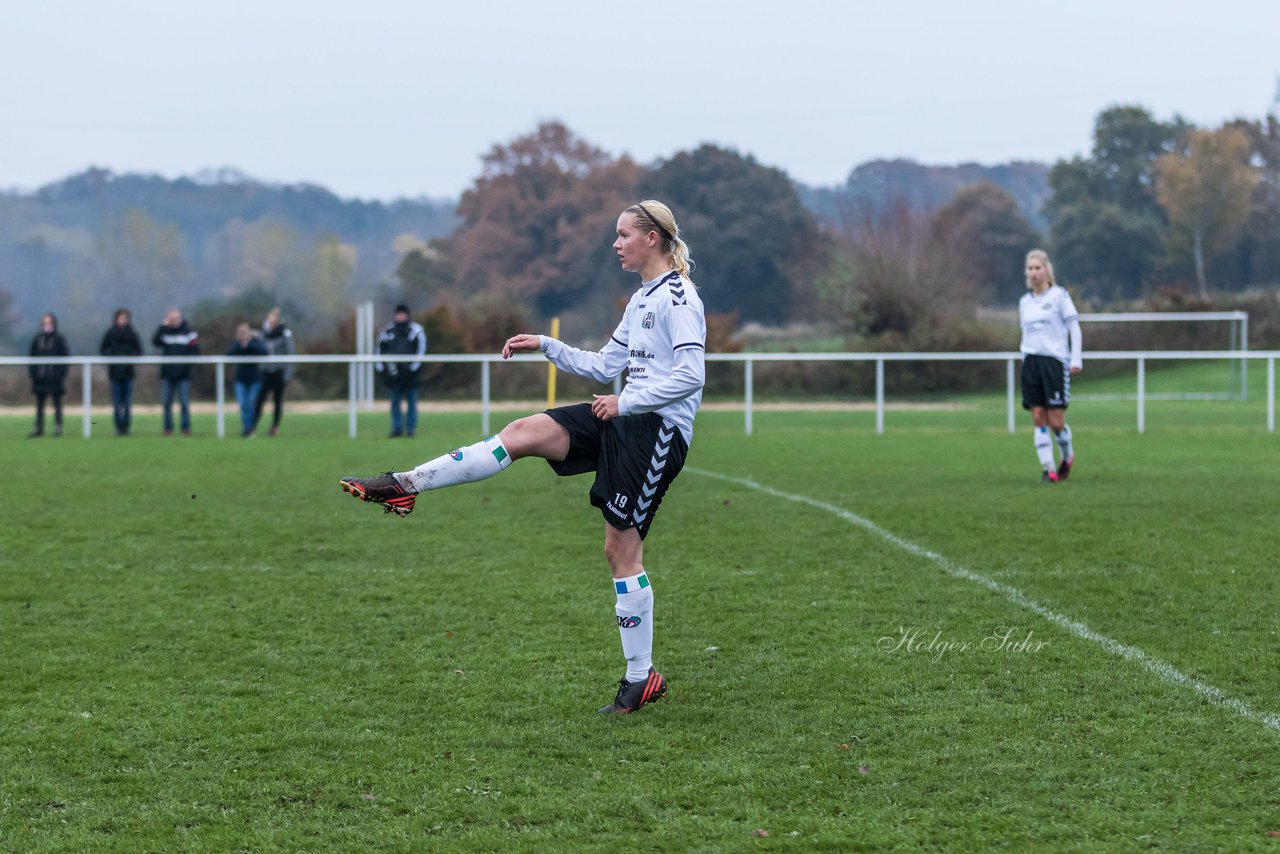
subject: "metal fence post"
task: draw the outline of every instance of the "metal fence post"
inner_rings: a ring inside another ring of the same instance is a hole
[[[216,434],[218,438],[225,438],[225,363],[220,361],[215,366],[216,390]]]
[[[1014,434],[1016,429],[1015,406],[1015,360],[1011,358],[1007,362],[1007,426],[1009,434]]]
[[[1268,432],[1275,433],[1275,357],[1270,357],[1267,361],[1267,426]]]
[[[753,431],[753,361],[749,358],[744,360],[744,404],[745,420],[744,425],[745,435],[751,436]]]
[[[883,434],[884,430],[884,358],[876,358],[876,373],[875,377],[876,391],[875,416],[877,434]]]
[[[1139,357],[1137,360],[1137,430],[1140,435],[1145,432],[1145,358]]]
[[[481,362],[481,389],[482,401],[481,432],[484,437],[490,436],[490,361],[487,359]]]
[[[91,383],[92,365],[91,361],[87,360],[82,365],[82,389],[83,411],[82,436],[87,439],[91,434]]]
[[[1248,390],[1248,366],[1249,362],[1247,358],[1241,358],[1241,392],[1242,400],[1247,400]],[[1241,319],[1241,352],[1247,352],[1249,348],[1248,337],[1248,314],[1244,313]]]
[[[354,439],[357,435],[357,410],[359,394],[358,389],[358,376],[361,365],[353,359],[348,365],[349,402],[348,417],[348,428],[349,438]]]

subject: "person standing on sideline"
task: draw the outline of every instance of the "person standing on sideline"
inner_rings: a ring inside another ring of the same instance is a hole
[[[627,669],[613,701],[598,711],[602,714],[627,714],[666,695],[665,677],[653,667],[654,593],[643,564],[643,543],[667,489],[683,467],[703,392],[706,328],[703,304],[689,276],[692,263],[672,212],[661,202],[649,200],[630,206],[618,217],[614,248],[623,270],[639,274],[641,281],[614,332],[599,352],[583,351],[544,335],[518,334],[507,340],[502,351],[504,359],[521,352],[542,352],[557,368],[605,384],[626,370],[629,378],[621,394],[594,395],[594,401],[555,408],[511,422],[495,436],[423,463],[412,470],[364,478],[341,478],[341,489],[403,517],[411,513],[418,493],[489,478],[523,457],[543,457],[560,477],[595,471],[589,500],[604,515],[604,551],[612,576],[616,618]]]
[[[1042,483],[1058,483],[1067,479],[1074,463],[1074,454],[1071,429],[1065,422],[1065,413],[1069,403],[1071,377],[1082,372],[1082,337],[1077,310],[1067,290],[1056,284],[1053,268],[1044,250],[1034,249],[1026,257],[1026,284],[1028,292],[1019,299],[1019,316],[1022,333],[1020,349],[1023,355],[1021,378],[1023,405],[1032,414],[1036,454],[1042,469]],[[1060,461],[1056,466],[1050,430],[1060,450]]]
[[[418,380],[422,362],[379,362],[375,363],[375,369],[383,378],[390,399],[391,428],[390,437],[414,437],[418,418]],[[427,348],[427,338],[424,328],[411,320],[408,305],[400,304],[395,307],[392,322],[382,329],[378,342],[378,352],[382,355],[425,355]]]
[[[253,418],[254,430],[261,419],[267,396],[271,395],[273,402],[273,417],[269,435],[277,436],[282,417],[284,389],[293,378],[294,368],[293,363],[265,362],[262,366],[262,385],[258,396]],[[273,307],[263,321],[261,341],[269,357],[290,356],[296,352],[292,331],[281,321],[281,308]]]
[[[37,364],[29,366],[33,394],[36,398],[36,410],[35,427],[28,437],[33,438],[44,435],[45,409],[46,400],[52,398],[54,412],[54,437],[61,436],[63,428],[63,396],[65,392],[65,382],[70,367],[65,364]],[[57,331],[57,319],[52,313],[45,313],[41,319],[41,328],[32,341],[29,353],[30,357],[63,357],[71,355],[65,338]]]
[[[234,389],[242,425],[242,437],[251,438],[255,435],[254,423],[254,414],[262,385],[262,375],[260,365],[256,362],[239,362],[235,364],[234,381]],[[231,357],[261,357],[267,354],[266,348],[254,334],[248,323],[239,323],[236,331],[237,337],[225,354]]]
[[[132,388],[136,373],[133,364],[110,364],[108,368],[113,407],[113,417],[117,436],[128,436],[131,428],[131,404]],[[132,325],[130,310],[120,307],[115,313],[111,327],[104,334],[100,347],[100,355],[111,357],[141,356],[143,352],[140,337]]]
[[[173,430],[172,405],[176,395],[180,405],[180,428],[184,436],[191,435],[190,404],[190,393],[192,365],[188,363],[167,363],[161,365],[160,373],[162,396],[164,436],[172,435]],[[156,331],[152,340],[153,345],[159,348],[162,356],[200,356],[198,333],[187,324],[179,308],[173,307],[167,311],[165,321]]]

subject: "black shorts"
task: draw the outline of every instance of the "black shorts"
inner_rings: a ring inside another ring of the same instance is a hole
[[[565,461],[547,461],[558,475],[567,476],[596,471],[596,477],[590,491],[590,502],[600,509],[606,521],[620,531],[635,527],[643,540],[668,487],[682,469],[687,452],[685,440],[674,423],[655,413],[620,416],[607,421],[599,419],[592,413],[590,404],[584,403],[546,410],[549,416],[568,431],[571,441]]]
[[[1040,355],[1024,355],[1021,372],[1022,405],[1026,410],[1035,407],[1066,409],[1069,403],[1070,389],[1070,374],[1068,366],[1055,357]]]

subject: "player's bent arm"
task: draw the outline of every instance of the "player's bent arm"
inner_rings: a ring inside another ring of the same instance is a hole
[[[615,337],[611,337],[599,352],[591,352],[572,347],[556,339],[543,336],[546,356],[556,367],[569,373],[599,382],[607,382],[621,374],[627,363],[628,353],[626,345]]]

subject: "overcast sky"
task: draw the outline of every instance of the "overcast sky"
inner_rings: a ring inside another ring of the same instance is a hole
[[[456,197],[476,179],[484,152],[553,118],[614,155],[626,153],[645,163],[710,142],[738,150],[816,187],[841,183],[855,165],[875,158],[906,157],[932,164],[1052,160],[1088,152],[1093,119],[1109,104],[1140,104],[1164,119],[1178,113],[1204,127],[1238,116],[1259,118],[1272,109],[1280,66],[1280,1],[1076,0],[1061,3],[806,0],[711,2],[473,2],[284,0],[111,0],[6,2],[0,32],[0,188],[29,190],[92,166],[175,177],[225,165],[270,182],[311,182],[351,198]]]

